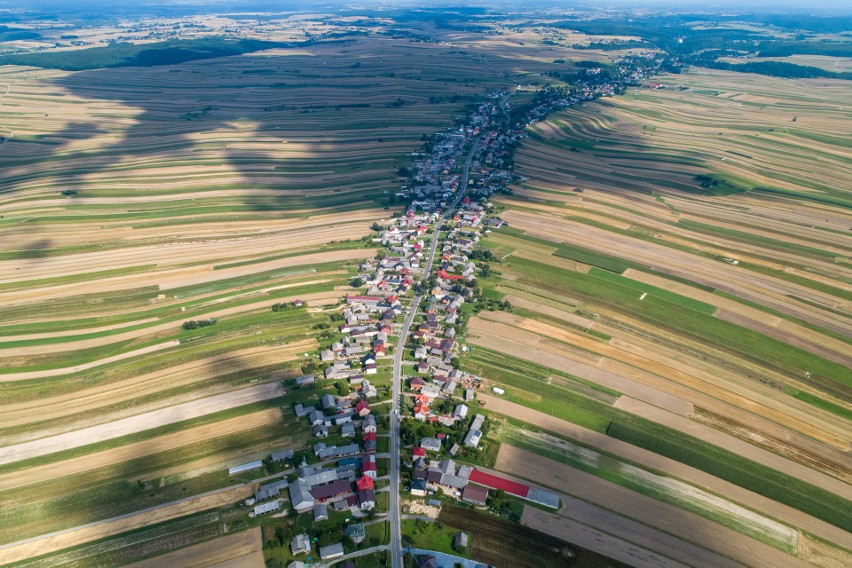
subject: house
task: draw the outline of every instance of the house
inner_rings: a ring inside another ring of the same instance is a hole
[[[427,420],[431,414],[431,411],[427,405],[423,403],[418,403],[414,409],[414,417],[419,420]]]
[[[313,427],[320,424],[324,424],[325,420],[325,415],[321,411],[317,410],[313,410],[309,415],[309,422]]]
[[[295,378],[295,385],[297,388],[301,388],[313,385],[315,382],[315,377],[312,375],[306,375]]]
[[[291,552],[294,556],[300,554],[306,554],[311,552],[311,543],[310,538],[307,533],[302,533],[293,538],[290,545]]]
[[[312,432],[315,437],[319,438],[323,438],[329,436],[329,430],[327,426],[323,423],[324,424],[317,424],[312,427]]]
[[[421,345],[416,348],[414,354],[415,358],[420,359],[425,359],[428,355],[426,348],[426,347]]]
[[[427,492],[426,487],[426,480],[413,480],[411,483],[411,494],[415,496],[425,496]]]
[[[319,553],[320,559],[324,560],[328,560],[344,556],[344,548],[342,543],[336,543],[330,545],[324,546],[319,548]]]
[[[410,380],[410,388],[416,391],[420,390],[424,384],[422,377],[411,377]],[[428,370],[428,364],[427,367]]]
[[[455,535],[454,540],[453,546],[456,551],[459,551],[468,547],[469,545],[469,538],[467,534],[468,533],[460,532]]]
[[[478,414],[472,422],[469,430],[464,440],[464,445],[473,448],[477,448],[482,435],[481,427],[485,419],[484,415]]]
[[[428,555],[418,555],[417,558],[417,568],[438,568],[437,560],[434,556]]]
[[[316,504],[313,509],[313,515],[316,522],[328,520],[328,509],[326,505],[322,504]]]
[[[366,535],[365,531],[365,527],[363,523],[354,523],[347,526],[345,531],[345,535],[351,539],[355,544],[359,544],[365,540]]]
[[[377,478],[377,470],[376,459],[374,455],[368,455],[364,460],[362,464],[362,470],[363,474],[372,478]]]
[[[293,449],[289,449],[279,452],[273,452],[271,455],[271,459],[273,462],[284,461],[291,459],[295,453]]]
[[[334,396],[330,394],[326,394],[321,397],[320,401],[322,406],[326,410],[333,409],[337,407],[337,402]]]
[[[363,476],[356,481],[356,486],[358,491],[361,491],[369,489],[375,489],[373,478],[366,475],[361,475]]]
[[[358,492],[358,500],[361,510],[367,511],[372,509],[376,507],[375,498],[375,491],[371,489],[366,489]]]
[[[488,498],[488,489],[475,485],[469,484],[462,490],[462,500],[478,505],[485,506]]]
[[[329,362],[334,361],[335,357],[335,355],[333,351],[329,350],[323,350],[320,355],[320,358],[322,362]]]
[[[365,433],[363,436],[363,440],[364,448],[366,452],[371,454],[377,452],[377,446],[376,433]]]
[[[468,411],[468,407],[464,404],[458,404],[454,409],[452,416],[456,419],[462,419],[466,418]]]
[[[376,419],[374,415],[368,414],[364,419],[362,423],[363,429],[365,433],[371,432],[375,433],[377,429]]]
[[[436,438],[422,438],[420,442],[420,447],[428,451],[435,452],[440,452],[441,448],[441,440]]]
[[[364,366],[364,373],[369,375],[372,374],[377,374],[377,367],[376,363],[366,363]]]
[[[412,452],[412,459],[415,460],[419,458],[425,458],[426,454],[426,448],[422,447],[415,447]]]
[[[370,414],[370,409],[368,405],[363,401],[358,401],[355,407],[355,413],[359,416],[363,418]]]
[[[341,435],[346,438],[351,438],[355,436],[355,429],[354,424],[350,423],[342,424],[341,431]]]

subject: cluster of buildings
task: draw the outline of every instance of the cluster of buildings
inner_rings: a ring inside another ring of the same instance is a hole
[[[436,460],[428,460],[416,447],[413,453],[414,471],[411,482],[411,494],[415,496],[425,496],[431,492],[440,491],[446,495],[480,506],[485,506],[488,498],[488,489],[479,485],[471,483],[470,478],[474,470],[472,467],[456,464],[452,459]]]
[[[267,487],[274,486],[271,490],[280,492],[286,485],[292,507],[299,513],[313,512],[315,521],[328,520],[328,506],[337,511],[349,510],[366,512],[375,508],[376,502],[374,481],[375,477],[375,460],[368,457],[361,460],[356,459],[340,460],[336,468],[326,468],[305,465],[298,470],[296,479],[288,483],[284,480],[261,486],[259,493],[265,491]],[[359,477],[356,472],[368,462],[373,466],[372,475],[368,475],[364,469]]]

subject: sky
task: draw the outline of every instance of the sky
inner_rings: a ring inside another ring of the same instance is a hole
[[[840,14],[852,14],[852,0],[810,0],[806,2],[799,0],[532,0],[363,0],[359,1],[345,0],[109,0],[105,3],[113,12],[121,7],[138,8],[152,8],[161,6],[168,12],[181,11],[192,12],[201,8],[208,10],[255,10],[259,11],[280,10],[317,10],[330,6],[386,7],[443,6],[480,6],[488,8],[567,8],[660,8],[689,10],[702,12],[731,11],[801,12],[806,13],[832,12]],[[105,0],[0,0],[0,9],[6,9],[61,13],[72,11],[104,10]]]

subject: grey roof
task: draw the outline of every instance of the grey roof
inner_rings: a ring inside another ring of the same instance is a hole
[[[292,458],[295,453],[293,449],[289,449],[278,452],[271,453],[272,462],[288,460]]]
[[[337,471],[333,469],[316,468],[311,466],[300,468],[298,476],[299,480],[303,481],[308,485],[312,487],[318,485],[332,482],[338,480]]]
[[[276,500],[270,502],[255,506],[253,510],[255,516],[278,510],[280,509],[280,501]]]
[[[324,560],[344,555],[344,549],[342,543],[336,543],[330,545],[324,546],[319,548],[319,554],[320,558]]]
[[[316,381],[314,375],[303,375],[295,379],[295,384],[300,386],[302,385],[311,384]]]
[[[306,511],[312,508],[315,502],[313,496],[309,494],[310,487],[305,483],[298,480],[289,484],[288,488],[291,504],[297,511],[302,512]]]
[[[263,461],[255,461],[231,467],[228,471],[229,475],[231,475],[248,471],[261,468],[263,465]]]
[[[292,540],[290,545],[291,551],[293,555],[310,552],[311,549],[310,538],[307,533],[303,533],[295,536]]]

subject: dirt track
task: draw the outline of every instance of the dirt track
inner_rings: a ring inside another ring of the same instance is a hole
[[[479,398],[485,401],[489,410],[532,424],[561,436],[589,445],[634,463],[704,488],[789,525],[806,530],[829,541],[838,543],[852,550],[852,535],[839,528],[789,507],[689,466],[635,446],[520,405],[490,395],[478,394]],[[548,475],[544,474],[539,478],[528,475],[519,470],[514,473],[532,479],[548,480]],[[812,481],[807,478],[801,478],[806,481]]]
[[[89,542],[194,513],[227,505],[244,499],[255,492],[257,484],[244,484],[192,497],[179,501],[105,520],[0,546],[0,555],[5,563],[12,563]]]
[[[96,426],[51,437],[38,439],[13,446],[5,447],[0,459],[0,464],[5,464],[79,447],[190,419],[247,404],[280,396],[283,391],[278,383],[268,383],[178,405]]]
[[[261,527],[252,529],[225,536],[206,542],[198,544],[128,565],[128,568],[160,568],[164,566],[171,566],[185,568],[261,568],[265,566],[262,550],[262,542]]]
[[[137,442],[72,459],[0,475],[0,491],[43,482],[49,480],[81,473],[150,455],[175,449],[191,444],[277,423],[281,420],[280,410],[275,408],[233,418]]]
[[[608,510],[725,556],[743,564],[757,568],[805,567],[810,565],[774,548],[697,515],[661,502],[584,472],[520,449],[503,444],[500,449],[496,469],[528,478],[567,494],[598,505]],[[661,548],[665,550],[678,545],[675,541],[669,540]],[[686,556],[695,552],[694,548],[682,549],[682,555]],[[581,516],[578,508],[568,514],[576,513]]]

